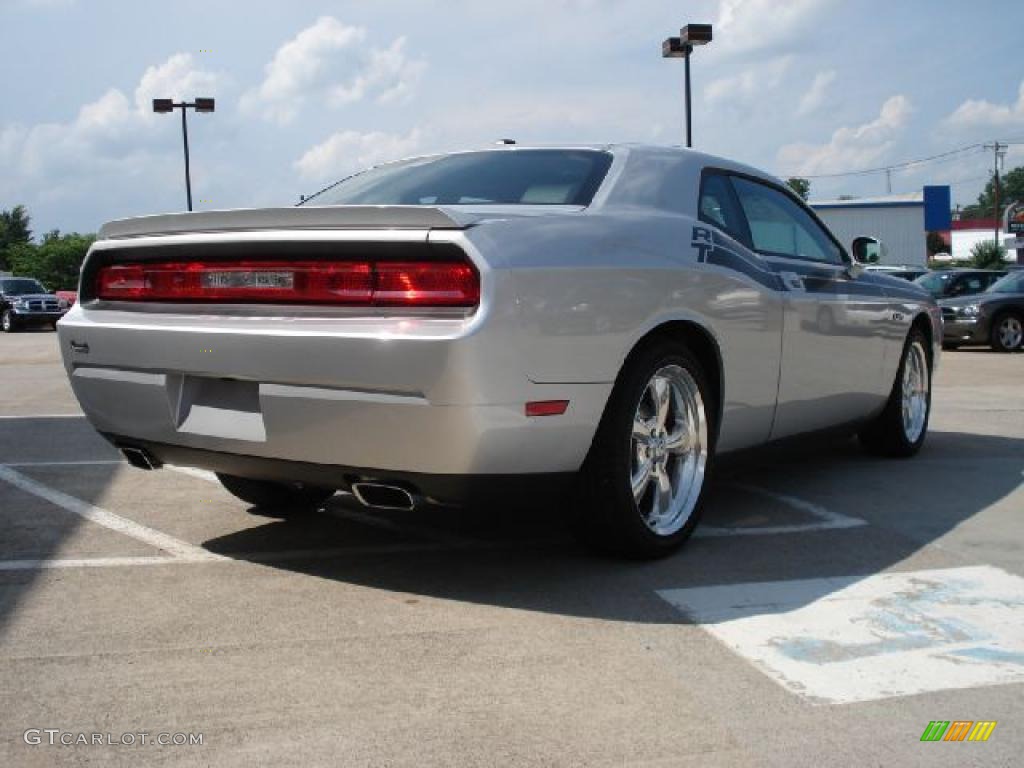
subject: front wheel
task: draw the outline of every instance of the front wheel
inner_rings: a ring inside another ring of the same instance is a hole
[[[312,486],[299,483],[290,483],[241,477],[227,474],[217,473],[217,478],[228,492],[240,499],[259,508],[269,510],[282,517],[308,512],[319,507],[335,493],[334,489]]]
[[[908,457],[917,453],[925,440],[930,415],[931,395],[931,360],[928,351],[928,340],[920,330],[914,328],[908,336],[894,384],[885,408],[879,416],[859,433],[862,445],[871,453],[896,457]]]
[[[601,549],[636,558],[652,558],[667,555],[681,546],[694,530],[698,522],[713,456],[712,401],[703,368],[682,344],[665,340],[650,344],[632,356],[615,387],[581,473],[574,512],[574,525],[581,538]]]
[[[10,310],[5,310],[2,315],[2,319],[0,319],[0,324],[5,333],[12,333],[18,330],[17,322],[13,314]]]
[[[997,316],[993,319],[990,343],[994,350],[1000,352],[1012,352],[1020,350],[1024,344],[1024,322],[1018,314],[1009,312]]]

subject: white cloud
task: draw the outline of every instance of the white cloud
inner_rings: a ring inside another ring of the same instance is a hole
[[[104,173],[114,171],[117,179],[140,173],[146,166],[139,157],[152,150],[164,139],[163,132],[151,124],[154,119],[150,100],[154,96],[177,98],[198,95],[214,95],[224,76],[197,69],[190,54],[179,53],[145,71],[131,99],[120,89],[110,88],[99,98],[80,107],[75,118],[67,122],[42,123],[31,126],[9,125],[0,130],[0,177],[20,193],[34,187],[46,195],[60,195],[63,188],[103,188],[110,180]],[[170,130],[173,121],[166,121]]]
[[[855,127],[842,127],[834,132],[829,142],[825,144],[792,144],[784,146],[779,150],[778,161],[787,173],[798,175],[810,175],[860,169],[878,163],[887,153],[906,124],[913,109],[909,101],[904,95],[897,95],[890,98],[883,104],[878,117],[871,121]]]
[[[400,100],[408,95],[425,68],[424,61],[409,59],[404,50],[406,39],[400,36],[385,49],[364,47],[367,34],[365,28],[345,25],[334,17],[324,16],[280,47],[265,69],[267,75],[260,85],[244,94],[241,101],[243,110],[282,124],[292,122],[307,101],[319,98],[336,107],[370,98],[382,103]]]
[[[304,179],[319,181],[338,179],[349,173],[390,160],[400,159],[414,153],[420,145],[420,133],[416,128],[405,136],[380,132],[361,133],[354,131],[343,131],[335,133],[323,142],[307,150],[294,165]]]
[[[748,101],[753,98],[762,96],[765,91],[776,89],[783,81],[793,61],[792,56],[783,56],[744,70],[737,74],[720,78],[709,83],[705,90],[705,98],[709,104],[721,103],[732,104]]]
[[[666,129],[664,102],[661,92],[645,93],[634,88],[614,89],[577,90],[569,99],[558,94],[506,90],[455,104],[433,115],[424,133],[431,150],[457,149],[490,145],[503,138],[511,138],[523,143],[583,143],[612,141],[635,142],[665,141],[679,142],[681,128],[673,121]]]
[[[381,103],[398,102],[407,97],[425,68],[425,62],[407,59],[404,50],[406,37],[399,37],[387,49],[375,49],[370,52],[365,70],[356,76],[350,85],[339,85],[333,89],[331,95],[336,103],[343,104],[360,100],[370,93],[376,93],[376,100]]]
[[[834,81],[836,77],[836,71],[831,69],[819,72],[815,76],[810,87],[803,95],[798,106],[797,112],[798,116],[806,116],[814,113],[822,106],[827,95],[829,87]]]
[[[1024,125],[1024,80],[1019,87],[1017,102],[1010,104],[998,104],[983,100],[969,99],[963,102],[945,121],[953,127],[995,127]]]
[[[767,48],[789,48],[793,42],[808,30],[816,15],[834,1],[832,0],[788,0],[784,3],[777,0],[722,0],[719,16],[714,26],[715,46],[730,52],[744,52]]]
[[[162,64],[148,67],[144,73],[134,94],[135,107],[139,114],[147,116],[152,115],[152,98],[171,98],[178,100],[212,96],[224,82],[225,78],[219,74],[195,68],[192,55],[187,53],[179,53],[172,56]]]

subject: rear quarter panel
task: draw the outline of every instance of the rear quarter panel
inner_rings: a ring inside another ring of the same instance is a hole
[[[540,383],[614,382],[630,350],[648,333],[668,321],[687,321],[702,327],[716,343],[721,353],[724,397],[719,449],[727,451],[766,441],[770,431],[777,394],[781,336],[782,310],[779,294],[734,271],[699,262],[692,242],[694,220],[686,216],[638,209],[516,221],[494,221],[469,230],[467,235],[516,297],[516,341],[510,341],[509,352],[520,357],[529,380]]]

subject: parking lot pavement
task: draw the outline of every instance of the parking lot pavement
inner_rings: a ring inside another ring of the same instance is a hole
[[[63,382],[53,333],[0,337],[0,643],[1,765],[534,765],[1017,765],[1024,745],[1024,357],[965,351],[945,354],[936,381],[932,430],[921,456],[907,462],[870,459],[848,440],[774,448],[722,462],[700,533],[675,557],[652,563],[626,563],[587,555],[551,516],[524,498],[519,508],[384,514],[363,510],[339,494],[319,513],[284,521],[251,512],[202,472],[173,469],[148,473],[130,468],[85,424]],[[50,747],[44,728],[120,741],[140,732],[202,734],[203,745],[106,744]],[[922,742],[920,736],[931,721],[996,721],[988,742]],[[27,729],[40,729],[42,744],[26,744]]]

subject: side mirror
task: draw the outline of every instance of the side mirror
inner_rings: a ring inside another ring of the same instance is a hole
[[[877,264],[886,254],[886,249],[883,243],[874,237],[868,236],[861,236],[854,239],[851,245],[851,252],[856,262],[863,264]]]

